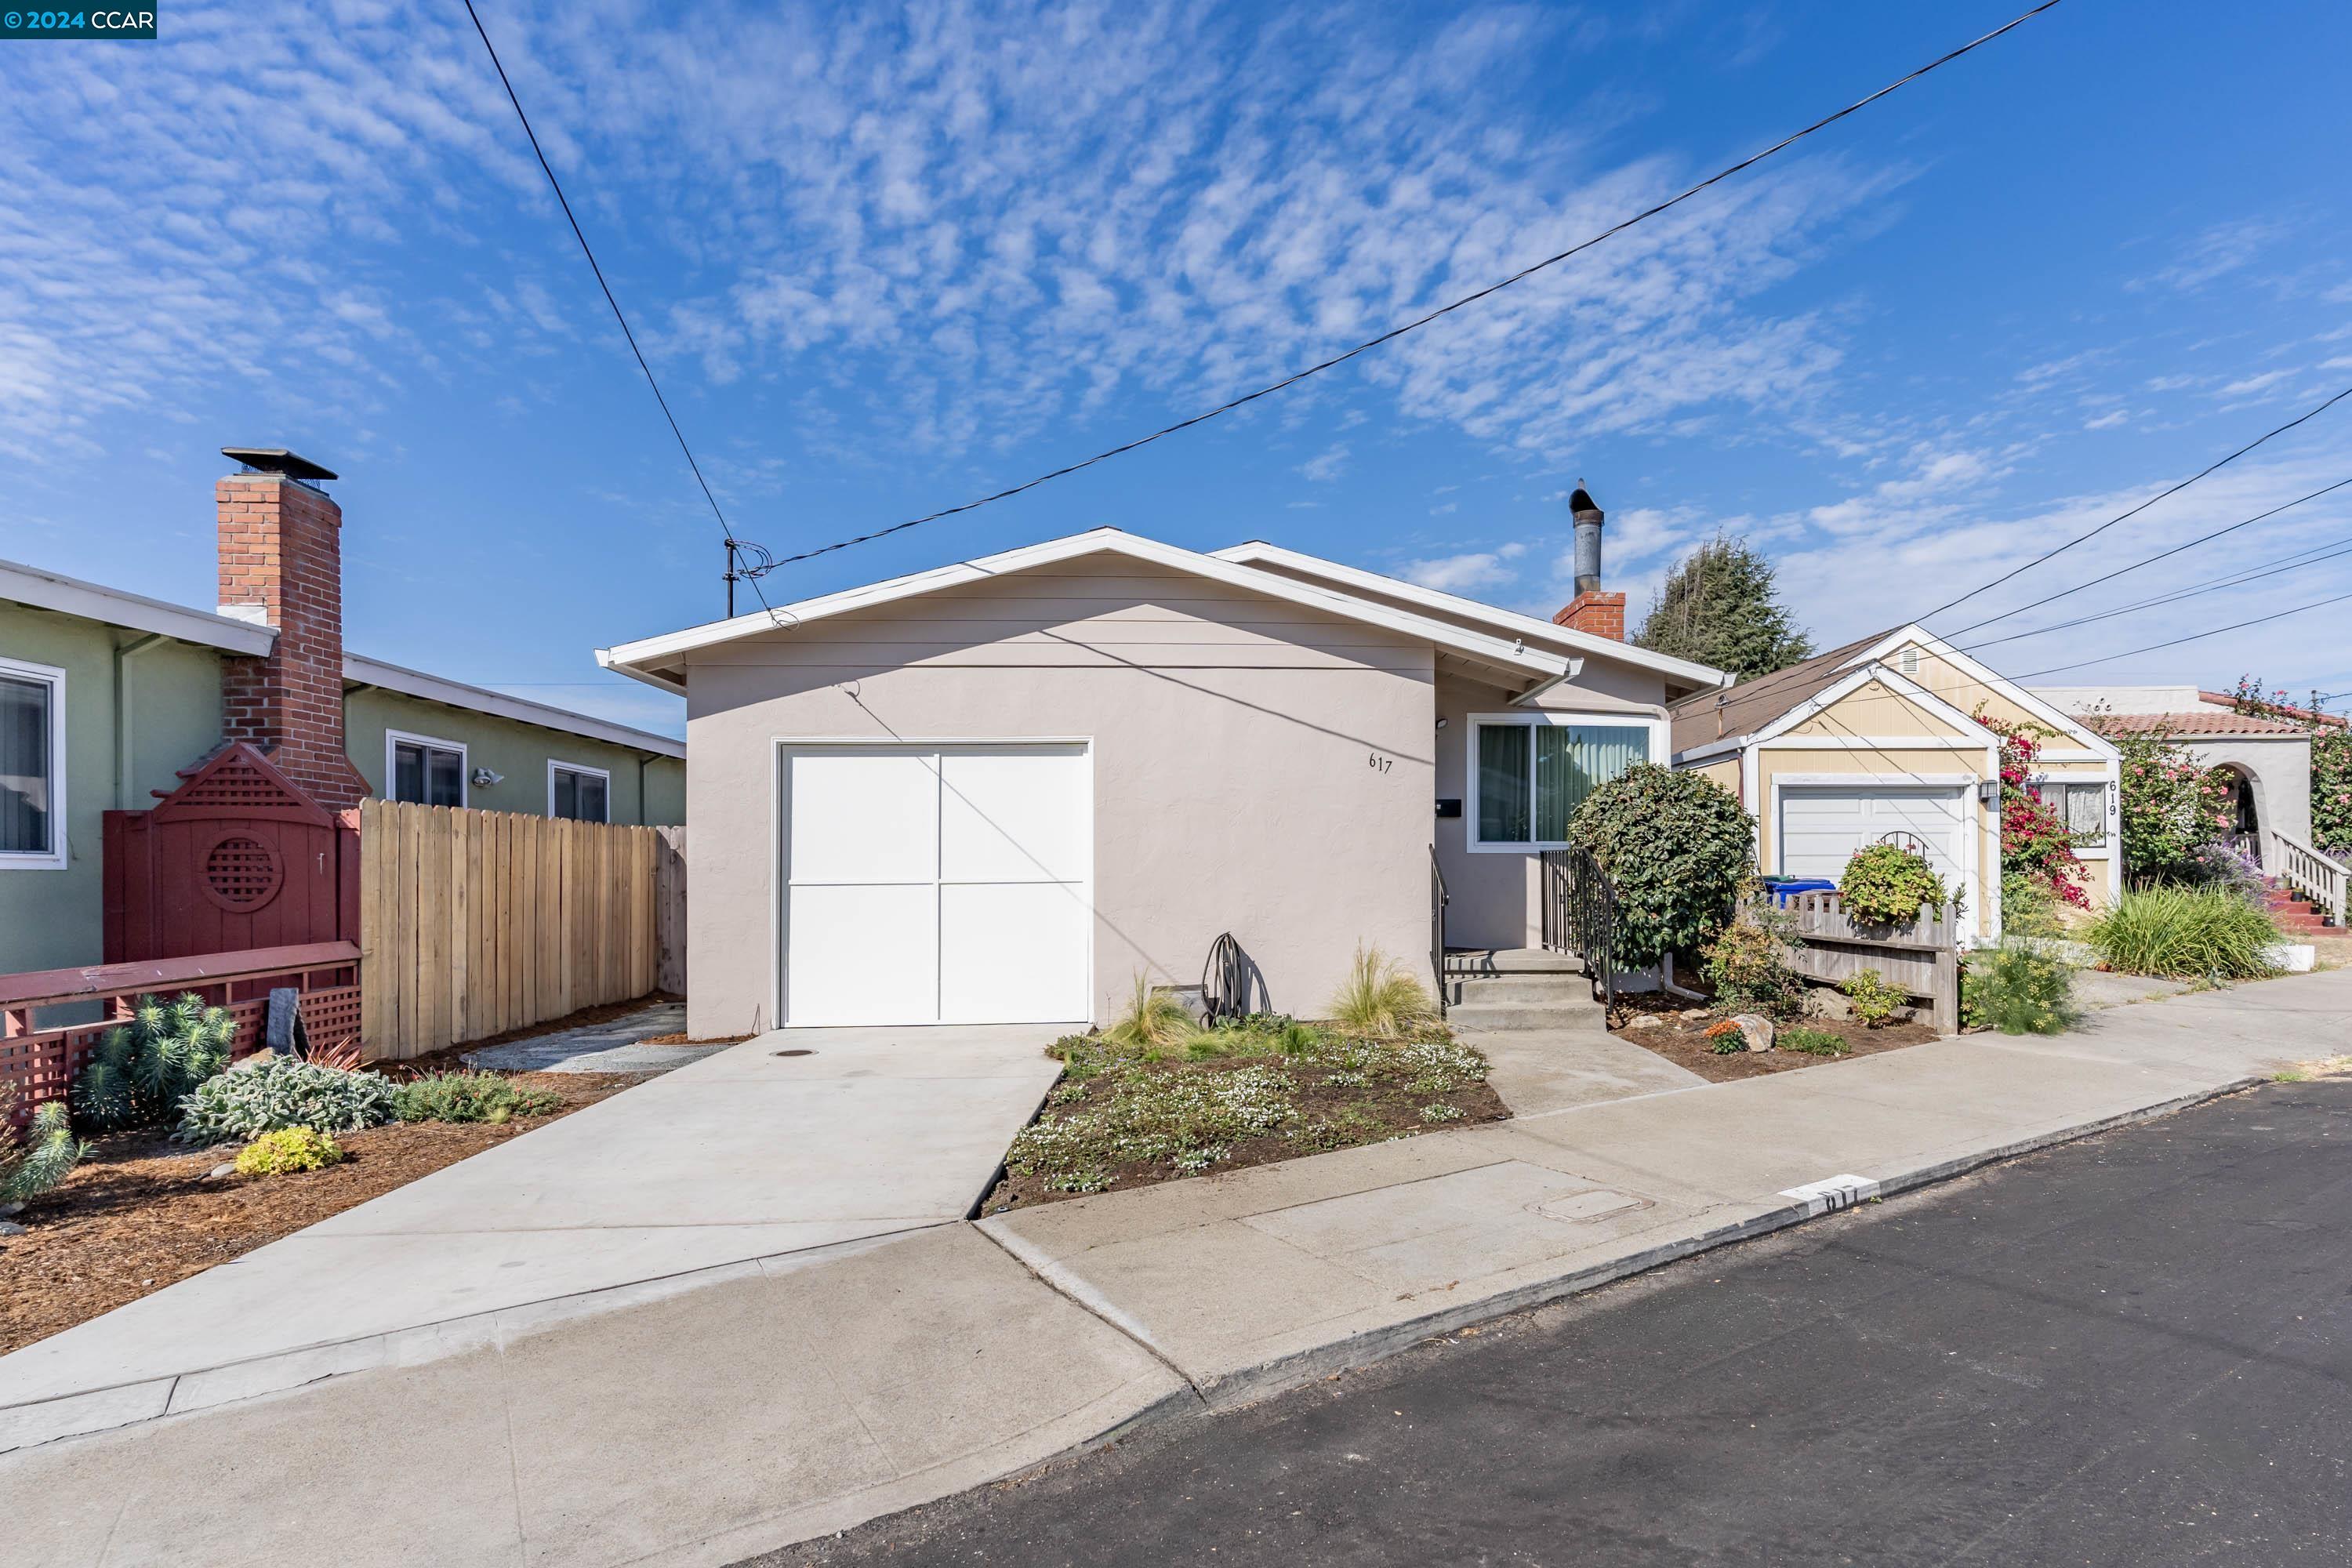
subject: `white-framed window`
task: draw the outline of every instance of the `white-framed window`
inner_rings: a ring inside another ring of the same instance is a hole
[[[548,816],[553,818],[604,823],[610,821],[610,777],[607,770],[551,760],[548,765]]]
[[[467,803],[467,761],[466,745],[428,736],[388,730],[386,733],[385,798],[396,801],[463,808]]]
[[[61,668],[0,658],[0,868],[58,869],[68,864],[66,820],[66,672]]]
[[[1663,722],[1640,715],[1586,714],[1530,710],[1522,713],[1474,715],[1466,730],[1469,811],[1465,832],[1473,851],[1524,851],[1564,846],[1570,816],[1595,786],[1622,775],[1633,763],[1652,760],[1663,752]]]
[[[2029,791],[2051,808],[2073,836],[2075,848],[2102,848],[2106,845],[2108,787],[2105,780],[2042,778],[2031,781]]]

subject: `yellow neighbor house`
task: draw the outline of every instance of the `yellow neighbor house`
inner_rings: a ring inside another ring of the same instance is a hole
[[[1964,889],[1961,936],[1975,944],[2000,935],[2000,736],[1979,719],[2044,731],[2030,785],[2074,830],[2093,900],[2111,902],[2123,889],[2119,833],[2119,753],[2115,746],[2082,723],[1915,625],[1821,654],[1785,669],[1691,699],[1672,710],[1673,764],[1702,773],[1738,796],[1759,823],[1759,865],[1768,874],[1835,879],[1856,848],[1890,838],[1923,851],[1948,882]]]

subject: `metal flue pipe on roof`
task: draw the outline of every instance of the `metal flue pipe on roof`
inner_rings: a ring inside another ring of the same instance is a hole
[[[1578,594],[1600,592],[1601,583],[1601,536],[1605,515],[1580,484],[1569,498],[1574,527],[1575,589]]]

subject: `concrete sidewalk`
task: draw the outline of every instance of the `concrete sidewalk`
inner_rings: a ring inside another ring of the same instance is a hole
[[[198,1408],[373,1367],[425,1362],[502,1340],[524,1324],[601,1310],[716,1282],[728,1267],[964,1219],[986,1188],[1010,1140],[1033,1114],[1060,1069],[1041,1052],[1054,1029],[999,1026],[920,1030],[831,1029],[764,1036],[638,1086],[0,1360],[0,1450]]]
[[[1725,1241],[1801,1221],[1834,1201],[1799,1190],[1835,1176],[1893,1191],[2244,1084],[2291,1061],[2352,1053],[2352,971],[2108,1009],[2079,1033],[2043,1040],[1977,1036],[1739,1083],[1676,1089],[1217,1176],[1101,1196],[715,1271],[704,1288],[551,1324],[512,1313],[492,1339],[457,1355],[28,1449],[0,1459],[0,1482],[12,1499],[12,1563],[243,1563],[332,1540],[344,1562],[722,1563],[971,1486],[1131,1426],[1213,1408],[1370,1361],[1428,1333],[1554,1298]]]

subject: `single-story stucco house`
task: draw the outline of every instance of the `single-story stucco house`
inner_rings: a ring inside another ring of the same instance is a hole
[[[1948,884],[1966,889],[1959,928],[1966,942],[1993,940],[2000,933],[2000,737],[1979,716],[2007,725],[2032,724],[2057,735],[2042,742],[2030,785],[2074,831],[2094,900],[2111,902],[2124,889],[2119,836],[2119,752],[2084,722],[1913,625],[1843,646],[1780,670],[1684,701],[1674,711],[1675,765],[1698,770],[1738,795],[1759,821],[1760,868],[1767,873],[1835,879],[1861,845],[1894,836],[1925,853]]]
[[[599,651],[602,663],[688,700],[689,1028],[703,1037],[781,1026],[1102,1020],[1141,975],[1156,985],[1196,982],[1219,935],[1233,934],[1276,1008],[1315,1015],[1341,985],[1359,944],[1424,970],[1433,952],[1434,871],[1450,892],[1445,940],[1454,946],[1528,948],[1539,941],[1538,858],[1595,782],[1668,752],[1668,703],[1721,682],[1717,671],[1623,643],[1623,595],[1599,590],[1600,510],[1580,491],[1578,598],[1549,622],[1257,542],[1204,554],[1106,528]]]
[[[366,796],[615,823],[670,825],[684,821],[684,743],[666,736],[347,652],[343,645],[340,507],[324,490],[333,473],[282,449],[224,448],[238,468],[215,484],[218,584],[212,609],[171,603],[26,564],[0,560],[0,973],[91,965],[104,959],[103,820],[110,810],[144,810],[230,741],[250,742],[320,806],[343,810]]]

